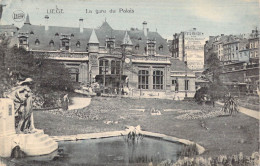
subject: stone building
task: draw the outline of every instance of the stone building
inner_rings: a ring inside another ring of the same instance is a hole
[[[79,27],[68,27],[52,26],[48,25],[49,16],[45,16],[45,25],[32,25],[27,14],[26,20],[16,36],[18,40],[17,47],[23,47],[28,51],[38,56],[46,56],[51,59],[64,63],[69,70],[73,80],[82,84],[90,84],[94,82],[98,82],[104,88],[106,92],[111,93],[118,92],[120,87],[129,87],[131,96],[162,97],[167,97],[171,98],[175,96],[182,98],[185,96],[189,97],[193,97],[195,90],[195,74],[186,67],[185,63],[176,58],[172,58],[168,48],[166,40],[161,37],[157,32],[151,32],[147,27],[147,22],[143,22],[143,30],[131,29],[130,31],[120,30],[115,30],[105,21],[99,28],[93,29],[83,27],[83,19],[79,19]]]
[[[207,60],[212,53],[216,53],[219,59],[222,63],[223,71],[221,75],[221,78],[224,84],[228,86],[231,91],[236,91],[236,95],[241,94],[249,93],[254,94],[256,93],[257,86],[259,86],[259,57],[258,53],[259,49],[259,38],[257,30],[253,30],[250,35],[231,35],[211,36],[204,46],[204,50],[205,66],[207,69]]]

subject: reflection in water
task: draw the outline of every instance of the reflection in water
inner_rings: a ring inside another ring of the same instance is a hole
[[[181,150],[182,146],[178,144],[156,139],[145,137],[141,140],[135,142],[129,141],[127,142],[124,137],[115,137],[100,139],[83,140],[77,141],[73,141],[59,142],[59,150],[49,155],[43,156],[33,157],[29,157],[22,159],[17,160],[16,163],[35,165],[100,165],[127,165],[137,163],[147,163],[151,162],[155,163],[159,163],[164,160],[170,160],[173,162],[177,161],[177,153]]]

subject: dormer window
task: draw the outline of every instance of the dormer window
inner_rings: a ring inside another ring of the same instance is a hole
[[[115,48],[115,38],[111,37],[112,38],[107,38],[106,41],[106,46],[108,49],[112,49]]]
[[[27,38],[22,38],[22,36],[19,40],[19,43],[22,45],[27,44]]]
[[[32,31],[29,33],[33,35],[35,33]]]
[[[77,41],[76,46],[78,48],[80,48],[80,43],[81,42]]]
[[[53,47],[54,45],[54,41],[52,39],[49,43],[49,45]]]
[[[74,37],[74,34],[71,34],[71,37]]]
[[[55,33],[55,36],[59,36],[59,33]]]
[[[155,41],[153,40],[149,40],[147,43],[147,49],[148,55],[155,55]]]
[[[61,38],[61,43],[62,49],[69,50],[70,46],[70,40],[67,38],[63,38],[62,40]]]
[[[136,50],[139,50],[139,46],[140,47],[138,43],[135,47]]]
[[[161,45],[158,47],[159,51],[163,51],[163,45]]]
[[[39,39],[36,39],[35,41],[35,45],[39,45],[40,43]]]

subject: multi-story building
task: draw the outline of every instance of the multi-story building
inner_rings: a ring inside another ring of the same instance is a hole
[[[172,56],[187,63],[188,68],[195,71],[198,70],[202,70],[203,68],[204,57],[203,46],[205,38],[203,33],[196,30],[198,29],[194,28],[192,30],[186,31],[179,33],[175,33],[173,37],[172,48]]]
[[[251,93],[256,93],[256,90],[259,83],[259,58],[258,54],[259,46],[259,39],[257,30],[253,30],[250,35],[246,35],[249,38],[243,38],[245,35],[241,35],[233,36],[235,35],[223,36],[225,35],[210,37],[206,43],[204,47],[205,65],[207,65],[207,60],[210,54],[215,53],[217,54],[220,61],[222,62],[223,72],[221,75],[221,78],[224,84],[225,84],[232,90],[239,90],[239,95],[246,92]]]
[[[28,15],[23,25],[16,36],[18,40],[17,47],[23,47],[34,55],[39,56],[45,55],[49,58],[64,63],[69,70],[72,78],[75,82],[89,84],[97,82],[110,92],[114,92],[122,86],[131,88],[130,93],[134,96],[161,97],[172,97],[176,95],[183,99],[184,96],[193,97],[195,90],[195,74],[187,68],[184,62],[172,57],[169,51],[166,40],[162,38],[160,34],[148,30],[147,26],[147,22],[143,22],[143,30],[132,29],[129,31],[119,30],[115,30],[105,21],[100,28],[92,29],[83,27],[83,19],[79,19],[79,27],[71,27],[49,26],[48,23],[49,17],[45,15],[45,25],[31,25]]]

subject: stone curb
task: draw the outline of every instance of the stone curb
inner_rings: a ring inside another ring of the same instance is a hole
[[[128,134],[128,131],[124,130],[120,130],[122,131],[115,131],[98,133],[80,134],[75,135],[59,136],[51,136],[51,138],[57,142],[64,141],[73,141],[89,139],[93,139],[104,138],[120,136],[124,136]],[[181,139],[163,134],[145,131],[141,130],[140,133],[141,134],[145,136],[159,138],[163,140],[172,142],[176,143],[180,143],[185,145],[189,145],[196,144],[197,149],[199,154],[201,154],[205,152],[205,148],[200,145],[196,143],[185,139]]]

